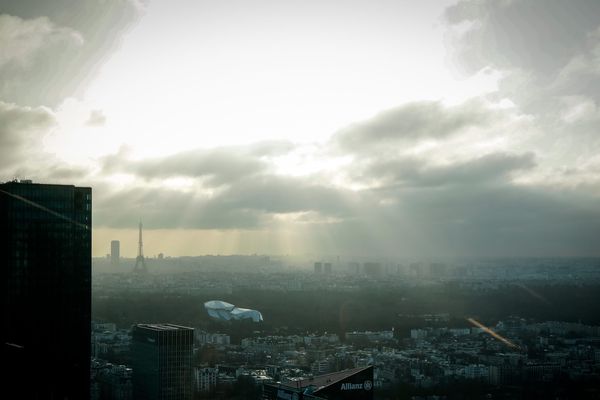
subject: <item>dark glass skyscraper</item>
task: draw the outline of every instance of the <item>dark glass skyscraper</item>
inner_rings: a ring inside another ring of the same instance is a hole
[[[29,181],[0,183],[0,253],[2,266],[0,270],[2,328],[1,332],[2,356],[7,382],[0,390],[13,393],[14,398],[41,399],[87,399],[90,392],[90,330],[91,296],[91,189],[65,185],[33,184]]]
[[[170,324],[140,324],[133,327],[132,332],[133,378],[133,397],[137,400],[183,400],[192,399],[193,381],[192,359],[193,353],[193,337],[194,329]]]

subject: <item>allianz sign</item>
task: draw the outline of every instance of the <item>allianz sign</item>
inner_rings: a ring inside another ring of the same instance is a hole
[[[367,380],[362,383],[342,383],[340,389],[341,390],[364,390],[368,391],[372,389],[372,382],[369,380]]]

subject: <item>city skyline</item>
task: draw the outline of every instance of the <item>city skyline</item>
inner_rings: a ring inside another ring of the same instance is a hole
[[[600,141],[598,137],[600,89],[600,3],[594,0],[562,1],[350,1],[235,1],[231,2],[144,0],[80,1],[0,0],[0,182],[27,178],[39,183],[69,183],[94,187],[93,256],[107,255],[111,240],[120,240],[122,256],[136,255],[136,223],[144,220],[147,250],[174,256],[210,254],[291,254],[308,253],[385,256],[600,256]]]

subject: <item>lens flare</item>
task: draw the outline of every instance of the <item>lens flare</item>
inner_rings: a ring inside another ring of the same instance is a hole
[[[520,347],[502,336],[473,318],[467,318],[468,321],[473,325],[477,327],[482,329],[485,332],[489,334],[496,339],[500,341],[510,347],[516,349],[520,349]]]

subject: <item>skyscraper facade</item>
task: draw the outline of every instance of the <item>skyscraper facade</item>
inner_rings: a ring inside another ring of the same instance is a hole
[[[119,265],[120,257],[120,241],[116,240],[112,240],[111,243],[111,255],[110,259],[112,265]]]
[[[3,262],[0,271],[2,327],[1,333],[2,357],[7,383],[0,390],[7,390],[18,398],[39,399],[89,399],[90,385],[91,248],[91,215],[92,197],[91,188],[62,185],[34,184],[28,181],[0,183],[0,254]]]
[[[133,383],[133,399],[164,400],[173,400],[177,399],[184,400],[192,399],[193,391],[193,370],[192,366],[194,329],[171,324],[137,324],[132,329]]]
[[[314,265],[314,272],[317,273],[322,273],[323,269],[322,264],[322,262],[315,262]]]

